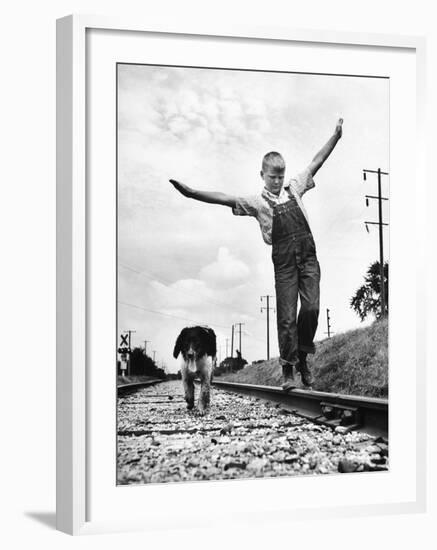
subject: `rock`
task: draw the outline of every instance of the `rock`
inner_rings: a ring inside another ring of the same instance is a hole
[[[349,473],[356,472],[359,465],[352,461],[347,459],[344,459],[339,461],[338,466],[338,472],[343,473]]]
[[[220,434],[223,435],[230,433],[233,427],[233,424],[234,423],[230,422],[220,430]]]
[[[299,457],[297,454],[292,455],[290,454],[282,461],[287,464],[291,464],[297,461]]]
[[[380,450],[380,454],[383,456],[388,456],[388,445],[384,443],[378,443],[377,446],[378,446]]]
[[[338,426],[335,428],[335,432],[341,434],[346,434],[348,430],[348,427],[344,426]]]
[[[254,472],[261,472],[268,463],[268,460],[266,459],[259,458],[255,458],[247,465],[247,469]]]
[[[372,454],[379,454],[380,450],[380,448],[376,445],[370,445],[364,449],[367,453]]]
[[[246,463],[244,462],[227,462],[229,463],[225,464],[224,469],[226,471],[231,468],[244,469],[246,469]]]
[[[370,456],[370,459],[373,464],[376,464],[381,465],[386,463],[386,459],[379,454],[375,454]]]

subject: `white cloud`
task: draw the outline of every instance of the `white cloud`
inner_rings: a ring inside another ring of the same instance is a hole
[[[201,278],[206,280],[211,286],[219,288],[230,287],[234,287],[245,283],[248,279],[250,274],[250,270],[246,264],[240,260],[232,256],[227,248],[220,246],[217,257],[217,260],[202,269],[200,273]]]

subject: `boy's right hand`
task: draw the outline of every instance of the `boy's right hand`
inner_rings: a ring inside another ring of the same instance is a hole
[[[182,183],[172,179],[169,179],[170,183],[182,194],[187,197],[191,198],[193,194],[191,189],[189,187]]]

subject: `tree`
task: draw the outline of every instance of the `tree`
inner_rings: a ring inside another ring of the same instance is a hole
[[[131,375],[135,375],[152,376],[164,379],[166,375],[163,369],[160,369],[152,358],[145,354],[143,349],[137,347],[132,350],[130,358]]]
[[[352,298],[350,304],[362,321],[370,314],[374,315],[376,319],[381,318],[381,290],[380,263],[377,261],[370,265],[364,278],[365,282],[356,292]],[[385,308],[384,316],[388,314],[388,263],[384,262],[384,286]]]

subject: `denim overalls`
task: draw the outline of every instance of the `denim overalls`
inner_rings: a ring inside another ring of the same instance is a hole
[[[315,349],[313,341],[318,324],[320,268],[316,255],[315,243],[307,221],[292,192],[288,188],[289,200],[282,204],[275,204],[264,192],[263,195],[273,210],[272,241],[272,258],[274,266],[277,310],[277,321],[279,348],[282,363],[287,362],[295,365],[298,360],[298,351],[314,353]],[[298,295],[300,299],[300,309],[297,317],[297,305]]]

